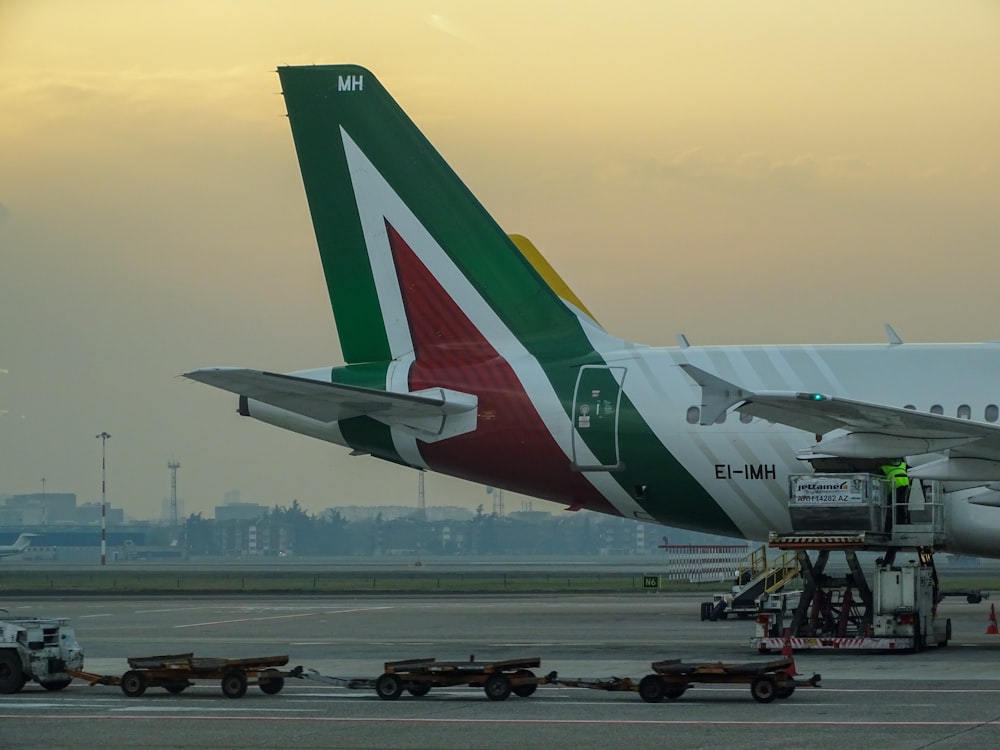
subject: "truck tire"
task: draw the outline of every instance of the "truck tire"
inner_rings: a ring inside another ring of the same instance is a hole
[[[0,651],[0,694],[12,694],[20,691],[26,682],[26,676],[23,671],[20,660],[16,653],[11,650]]]

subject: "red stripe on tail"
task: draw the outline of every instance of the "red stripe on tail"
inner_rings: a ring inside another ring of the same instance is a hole
[[[423,264],[396,230],[386,221],[387,230],[416,357],[408,377],[410,390],[442,387],[477,395],[479,400],[477,428],[472,432],[435,443],[420,443],[419,450],[430,468],[477,482],[560,502],[565,502],[614,515],[621,515],[582,475],[570,469],[570,461],[549,432],[510,364],[498,353]],[[566,430],[570,429],[569,419],[564,414]]]

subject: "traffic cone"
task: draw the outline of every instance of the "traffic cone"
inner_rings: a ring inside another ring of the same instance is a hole
[[[798,676],[799,674],[796,670],[791,642],[789,629],[785,629],[784,636],[784,641],[781,653],[782,657],[788,660],[789,664],[785,669],[786,674],[791,677]]]
[[[1000,629],[998,629],[997,617],[995,610],[995,604],[991,604],[991,608],[988,626],[986,632],[987,635],[1000,635]]]

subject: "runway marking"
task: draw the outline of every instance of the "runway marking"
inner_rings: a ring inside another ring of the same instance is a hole
[[[114,615],[111,613],[104,613],[100,614],[81,615],[78,619],[84,619],[97,618],[110,617]]]
[[[209,626],[271,620],[286,619],[315,616],[319,613],[309,612],[308,613],[250,618],[243,618],[227,620],[210,621],[178,625],[173,626],[174,629],[181,629],[194,627]]]
[[[325,610],[282,615],[242,618],[226,620],[209,621],[171,626],[175,629],[240,623],[284,619],[321,616],[369,611],[393,609],[389,606],[358,608],[342,610]]]
[[[206,708],[202,706],[192,706],[188,708],[179,708],[175,706],[130,706],[126,708],[112,708],[111,710],[117,713],[140,713],[144,712],[157,713],[168,711],[201,711],[208,713],[226,714],[233,713],[260,713],[260,708],[235,708],[228,706],[221,706],[217,708]],[[313,712],[311,708],[270,708],[267,710],[276,713],[304,714]],[[190,716],[186,718],[205,719],[212,719],[212,716]]]
[[[606,720],[584,719],[492,719],[351,717],[257,716],[250,713],[231,718],[227,716],[198,716],[176,713],[176,707],[172,707],[175,713],[152,716],[146,715],[125,716],[121,715],[59,715],[60,721],[72,720],[87,721],[141,721],[169,719],[208,722],[237,721],[244,722],[278,722],[348,724],[471,725],[544,726],[707,726],[730,727],[799,727],[880,728],[967,728],[1000,727],[1000,719],[977,721],[885,721],[881,720],[861,721],[801,720],[690,720],[682,719]],[[38,715],[0,714],[0,719],[38,721]]]

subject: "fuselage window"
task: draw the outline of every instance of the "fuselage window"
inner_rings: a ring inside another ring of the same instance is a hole
[[[915,410],[916,408],[915,406],[911,404],[908,404],[903,407],[903,408],[909,410]]]
[[[687,409],[686,419],[689,424],[698,424],[700,420],[700,408],[696,406],[692,406]]]
[[[752,415],[745,413],[741,413],[739,418],[741,423],[747,424],[751,423],[753,419]]]
[[[1000,414],[1000,410],[997,405],[990,404],[985,407],[984,413],[984,417],[987,422],[996,422]]]
[[[961,419],[971,419],[971,407],[967,404],[962,404],[957,407],[956,416]]]
[[[943,415],[943,407],[938,404],[934,404],[929,408],[930,413],[934,414]]]
[[[727,412],[723,411],[717,418],[715,421],[716,424],[721,424],[725,422],[727,418]]]

